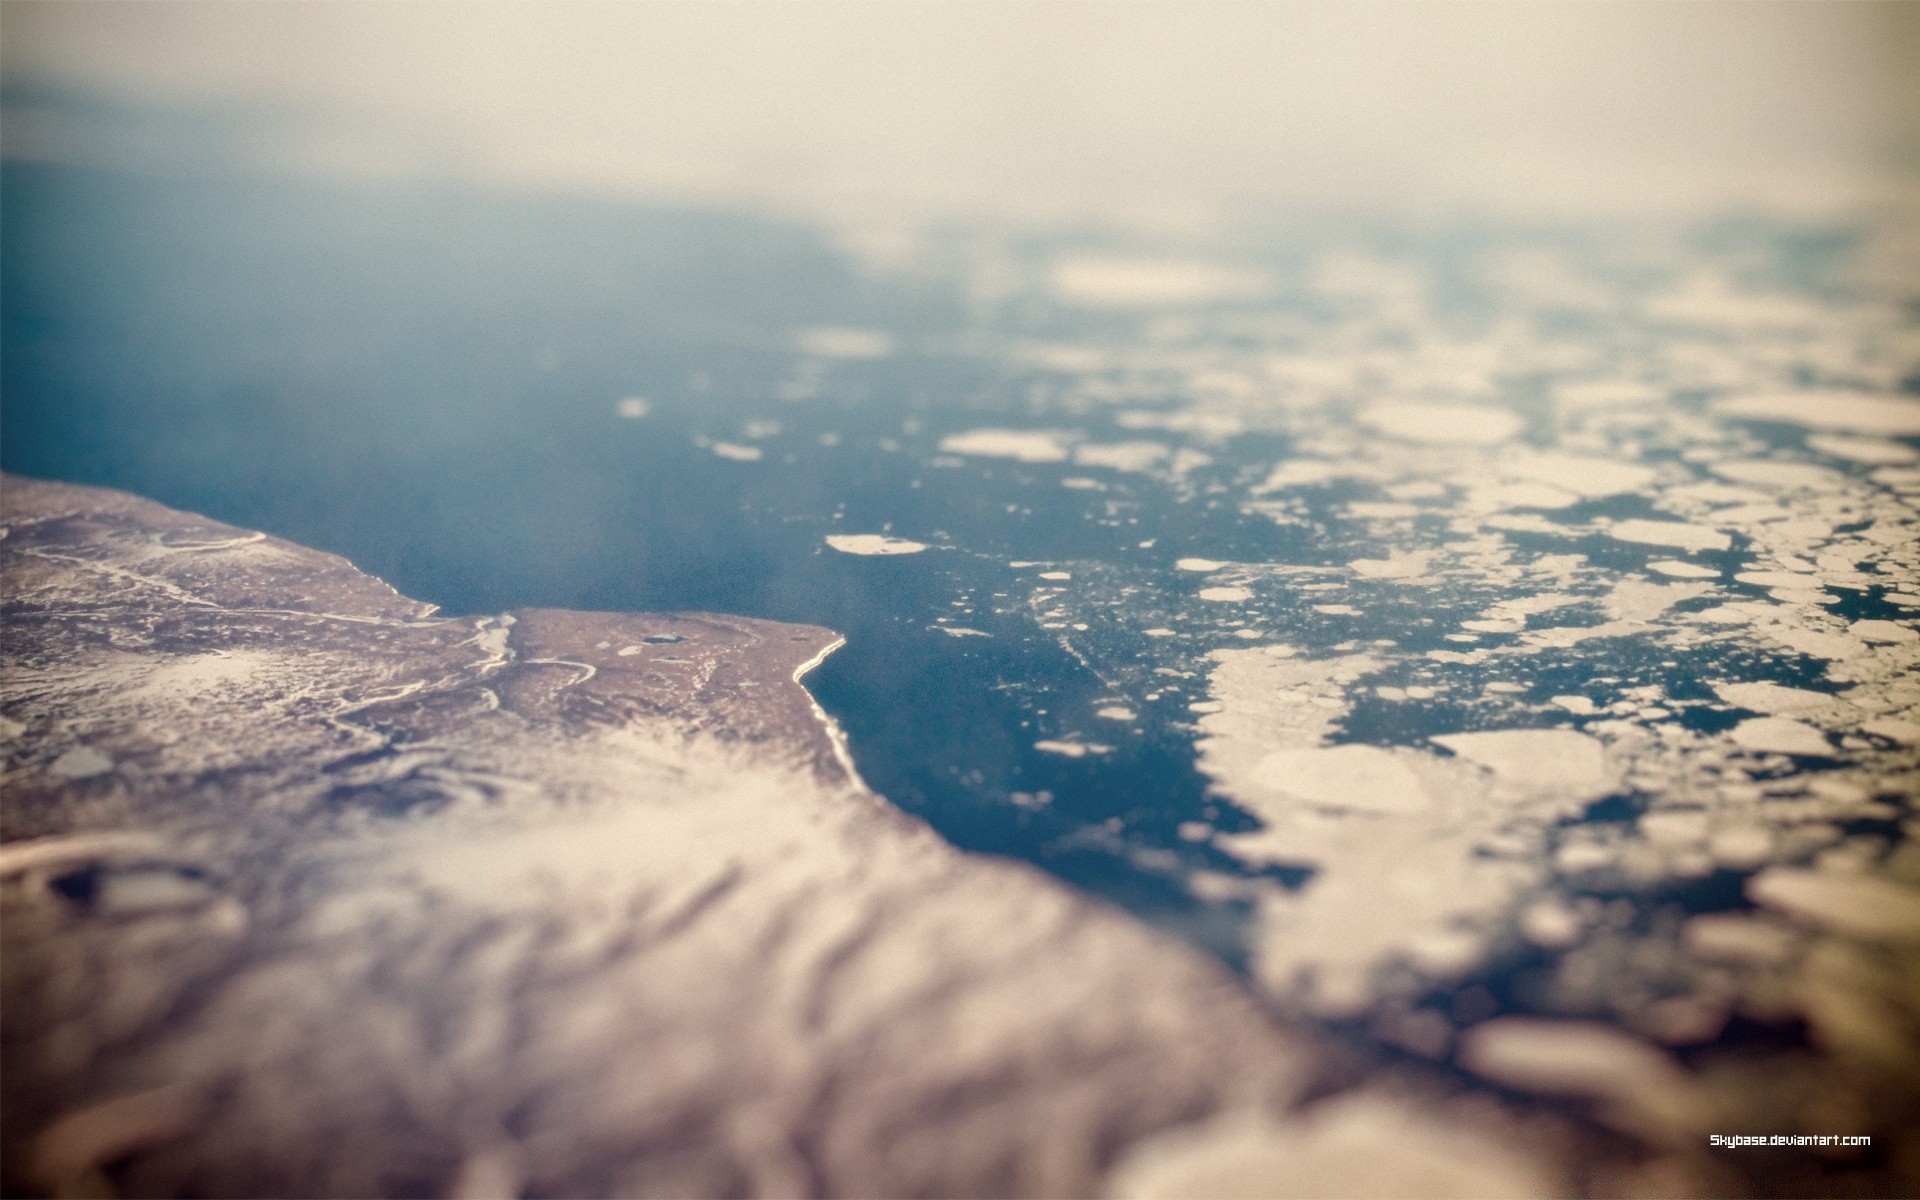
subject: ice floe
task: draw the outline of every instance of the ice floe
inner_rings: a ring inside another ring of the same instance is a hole
[[[1712,407],[1719,414],[1737,418],[1785,423],[1815,429],[1857,434],[1902,437],[1920,436],[1920,401],[1900,397],[1830,389],[1732,396],[1716,401]]]
[[[1505,442],[1520,432],[1524,424],[1517,415],[1506,409],[1477,405],[1407,402],[1383,402],[1363,410],[1360,416],[1362,422],[1385,435],[1407,441],[1435,445],[1488,446]]]
[[[842,553],[864,556],[887,556],[913,554],[927,550],[929,545],[916,541],[877,534],[837,534],[826,536],[825,541],[828,546]]]
[[[1060,259],[1054,264],[1048,279],[1055,294],[1068,302],[1094,308],[1131,309],[1208,304],[1257,296],[1268,290],[1268,281],[1260,274],[1235,266],[1195,259],[1134,257],[1106,255],[1078,255]]]
[[[940,443],[940,448],[949,453],[980,457],[1006,458],[1029,463],[1049,463],[1066,461],[1070,455],[1063,434],[1049,431],[1028,431],[984,428],[947,436]]]
[[[1608,536],[1620,541],[1698,551],[1717,551],[1726,549],[1732,544],[1729,535],[1718,529],[1687,523],[1634,518],[1615,523],[1606,529]]]

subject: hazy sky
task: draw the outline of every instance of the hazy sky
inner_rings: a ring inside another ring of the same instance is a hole
[[[282,164],[347,171],[461,172],[638,194],[691,194],[807,208],[861,202],[914,211],[988,211],[1147,217],[1207,213],[1274,201],[1422,210],[1486,204],[1524,212],[1661,210],[1727,203],[1831,207],[1869,192],[1892,162],[1915,159],[1920,5],[1847,3],[1016,3],[985,2],[568,4],[308,3],[12,3],[3,11],[6,76],[188,109],[212,106],[314,114],[269,151]],[[10,153],[61,153],[58,140],[16,105],[9,113]]]

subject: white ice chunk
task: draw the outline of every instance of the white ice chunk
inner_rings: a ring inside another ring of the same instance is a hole
[[[52,762],[48,769],[56,777],[72,780],[94,777],[111,771],[114,766],[113,760],[105,754],[91,747],[81,746],[64,752]]]
[[[1793,424],[1808,428],[1858,434],[1898,437],[1920,436],[1920,402],[1899,397],[1831,389],[1726,397],[1712,404],[1715,412],[1736,418]]]
[[[1168,460],[1170,453],[1167,447],[1158,443],[1145,441],[1130,441],[1117,443],[1080,445],[1074,452],[1074,461],[1079,465],[1105,468],[1126,472],[1146,472]]]
[[[1910,627],[1889,620],[1860,620],[1849,625],[1849,633],[1862,641],[1870,643],[1890,644],[1913,641],[1920,638],[1920,634]]]
[[[1523,787],[1588,794],[1610,790],[1616,779],[1606,762],[1601,743],[1585,733],[1563,730],[1499,730],[1443,735],[1430,739],[1469,761],[1474,762]]]
[[[1061,433],[1041,430],[1030,431],[984,428],[944,437],[940,444],[942,451],[970,456],[1007,458],[1032,463],[1062,462],[1068,458],[1068,452]]]
[[[1717,578],[1721,573],[1711,568],[1676,560],[1659,560],[1647,564],[1649,570],[1672,578],[1689,579],[1700,579]]]
[[[1262,295],[1270,285],[1262,274],[1227,265],[1198,259],[1133,257],[1107,255],[1075,255],[1055,261],[1048,282],[1060,298],[1086,307],[1116,309],[1137,309],[1214,303]]]
[[[856,534],[852,535],[829,535],[825,539],[828,546],[845,554],[868,556],[886,556],[918,553],[928,549],[928,545],[914,541],[875,534]]]
[[[1430,806],[1430,797],[1403,758],[1382,747],[1352,744],[1326,748],[1288,749],[1269,754],[1259,762],[1257,773],[1270,788],[1324,807],[1375,812],[1415,812]]]
[[[1509,440],[1521,431],[1523,423],[1517,415],[1506,409],[1477,405],[1413,402],[1383,402],[1369,407],[1359,415],[1363,423],[1389,437],[1425,444],[1491,446]]]
[[[1766,682],[1713,684],[1713,689],[1720,699],[1733,706],[1770,715],[1826,706],[1839,702],[1836,697],[1825,693]]]
[[[1712,464],[1711,471],[1722,478],[1754,486],[1778,490],[1830,490],[1842,484],[1845,477],[1828,468],[1806,463],[1759,460],[1737,460]]]
[[[1755,903],[1782,913],[1802,923],[1864,940],[1890,942],[1920,942],[1920,889],[1873,876],[1782,867],[1774,867],[1748,880],[1746,892]]]
[[[1607,1102],[1616,1118],[1625,1116],[1638,1126],[1668,1127],[1648,1130],[1670,1137],[1692,1126],[1701,1116],[1701,1093],[1683,1069],[1663,1051],[1630,1035],[1597,1023],[1505,1016],[1479,1025],[1463,1034],[1458,1059],[1467,1070],[1505,1086],[1539,1094],[1580,1097]]]
[[[1817,434],[1806,437],[1806,443],[1809,448],[1833,458],[1873,466],[1905,464],[1920,461],[1920,452],[1901,443],[1883,439],[1854,437],[1826,434]]]
[[[1735,743],[1749,750],[1803,756],[1827,756],[1833,754],[1833,748],[1818,730],[1801,722],[1782,717],[1764,717],[1744,720],[1729,734]]]
[[[1606,530],[1609,536],[1621,541],[1699,551],[1726,550],[1732,542],[1726,533],[1708,527],[1680,522],[1662,521],[1635,518],[1618,522]]]
[[[802,353],[816,357],[846,360],[860,360],[885,358],[894,352],[894,339],[887,333],[870,329],[839,327],[816,327],[799,331],[795,337],[796,348]]]

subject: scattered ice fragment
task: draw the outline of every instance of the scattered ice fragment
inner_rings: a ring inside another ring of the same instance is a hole
[[[1920,942],[1920,889],[1875,876],[1774,866],[1748,880],[1745,892],[1758,905],[1778,911],[1800,922],[1862,940],[1882,942]]]
[[[1791,930],[1773,920],[1737,913],[1711,913],[1689,918],[1682,930],[1684,942],[1690,950],[1706,959],[1765,965],[1781,961],[1790,953],[1795,938]]]
[[[1323,807],[1385,813],[1419,812],[1430,806],[1432,800],[1404,758],[1382,747],[1352,744],[1326,748],[1289,749],[1271,753],[1260,760],[1256,774],[1272,789]]]
[[[992,635],[984,631],[966,627],[950,626],[938,626],[941,631],[952,637],[991,637]]]
[[[1895,437],[1920,436],[1920,402],[1892,396],[1828,389],[1728,397],[1714,402],[1713,411],[1731,417],[1792,424],[1814,429]]]
[[[115,764],[109,756],[91,747],[81,746],[65,752],[55,759],[48,768],[54,776],[65,779],[82,779],[97,776],[112,770]]]
[[[1576,493],[1544,483],[1530,482],[1498,485],[1475,493],[1473,499],[1483,509],[1523,509],[1558,510],[1570,507],[1580,501],[1581,497]]]
[[[1920,639],[1920,634],[1911,628],[1892,621],[1873,619],[1853,622],[1849,627],[1849,633],[1864,642],[1886,644],[1906,642]]]
[[[1505,473],[1574,492],[1586,498],[1599,498],[1618,494],[1642,492],[1651,486],[1657,474],[1652,468],[1629,462],[1580,456],[1556,452],[1530,452],[1520,454],[1502,464]]]
[[[1806,689],[1795,688],[1768,682],[1713,684],[1713,690],[1720,699],[1733,706],[1770,715],[1825,706],[1840,702],[1832,695]]]
[[[1474,731],[1431,738],[1462,758],[1486,767],[1499,776],[1525,787],[1587,795],[1611,789],[1615,781],[1614,773],[1608,768],[1600,741],[1586,734],[1567,729]]]
[[[1530,942],[1545,949],[1564,949],[1578,942],[1583,930],[1583,922],[1573,910],[1559,900],[1541,900],[1530,905],[1521,913],[1519,924],[1522,935]]]
[[[970,456],[1008,458],[1031,463],[1061,462],[1069,458],[1061,433],[1048,431],[1024,431],[1001,429],[978,429],[944,437],[939,446],[943,451]]]
[[[1214,303],[1258,296],[1268,290],[1268,281],[1259,274],[1222,264],[1195,259],[1133,257],[1105,255],[1073,255],[1054,262],[1049,279],[1053,291],[1063,299],[1089,308],[1134,309]]]
[[[1071,580],[1072,576],[1070,572],[1062,571],[1046,571],[1039,573],[1038,577],[1042,579],[1053,581],[1066,581]]]
[[[1582,695],[1557,695],[1552,698],[1551,703],[1571,713],[1578,715],[1590,715],[1598,711],[1596,706],[1590,698]]]
[[[1241,602],[1252,598],[1252,592],[1243,586],[1221,586],[1201,589],[1198,594],[1199,599],[1216,602]]]
[[[1171,471],[1178,475],[1183,475],[1209,465],[1214,461],[1213,456],[1190,447],[1181,447],[1175,451],[1170,466]]]
[[[1680,522],[1632,518],[1609,526],[1606,531],[1609,536],[1620,541],[1698,551],[1715,551],[1728,549],[1732,541],[1726,533],[1707,527]]]
[[[1036,741],[1033,748],[1040,751],[1072,758],[1079,758],[1091,754],[1103,754],[1111,752],[1112,746],[1095,743],[1087,743],[1047,739]]]
[[[1292,459],[1276,465],[1264,482],[1253,489],[1257,493],[1267,493],[1293,487],[1319,485],[1355,473],[1334,463],[1310,459]]]
[[[1438,1118],[1439,1109],[1378,1092],[1350,1092],[1307,1109],[1304,1118],[1282,1124],[1262,1114],[1231,1113],[1145,1140],[1128,1151],[1111,1174],[1106,1192],[1116,1200],[1187,1200],[1192,1197],[1262,1197],[1280,1200],[1341,1196],[1416,1197],[1432,1200],[1515,1200],[1564,1192],[1539,1165],[1496,1136]]]
[[[1485,938],[1468,930],[1450,928],[1411,935],[1405,946],[1407,961],[1429,979],[1454,979],[1464,974],[1486,955]]]
[[[1808,447],[1828,456],[1866,465],[1895,465],[1920,461],[1920,452],[1904,444],[1884,439],[1852,437],[1827,434],[1817,434],[1806,437]]]
[[[1196,557],[1180,558],[1176,564],[1177,569],[1185,571],[1206,573],[1219,570],[1229,565],[1225,562]]]
[[[1616,860],[1616,853],[1612,847],[1599,842],[1587,840],[1569,841],[1559,847],[1554,856],[1555,865],[1564,872],[1573,874],[1610,867]]]
[[[1609,616],[1617,621],[1644,622],[1652,620],[1679,602],[1704,594],[1711,590],[1708,585],[1697,583],[1658,584],[1636,579],[1625,579],[1616,584],[1602,600],[1602,606]]]
[[[845,554],[868,556],[886,556],[918,553],[928,549],[928,545],[914,541],[875,534],[827,535],[825,542],[832,548]]]
[[[1415,553],[1394,551],[1385,559],[1357,559],[1348,564],[1350,569],[1363,578],[1394,579],[1418,578],[1426,572],[1431,556],[1424,552]]]
[[[1756,486],[1784,490],[1829,490],[1844,482],[1844,477],[1831,469],[1811,464],[1762,460],[1740,460],[1715,463],[1710,468],[1713,473],[1727,479]]]
[[[1144,472],[1150,470],[1169,458],[1170,453],[1167,447],[1155,442],[1133,441],[1113,444],[1083,444],[1074,451],[1074,462],[1084,466],[1102,467],[1125,472]]]
[[[1781,717],[1764,717],[1744,720],[1729,734],[1735,743],[1749,750],[1801,756],[1830,756],[1834,749],[1818,730],[1801,722]]]
[[[1593,380],[1560,384],[1554,390],[1563,405],[1574,410],[1593,408],[1612,409],[1650,404],[1665,398],[1666,393],[1661,389],[1648,384],[1630,381]]]
[[[795,336],[795,347],[802,353],[816,357],[846,360],[860,360],[884,358],[894,352],[894,339],[886,333],[869,329],[838,327],[816,327],[799,331]]]
[[[1920,743],[1920,721],[1895,718],[1876,718],[1862,724],[1861,728],[1864,732],[1878,736],[1903,744],[1913,744]]]
[[[1395,520],[1408,518],[1418,515],[1421,510],[1417,505],[1401,502],[1362,501],[1348,504],[1344,510],[1350,518],[1365,520]],[[1574,498],[1569,497],[1569,503]]]
[[[1716,831],[1708,841],[1708,850],[1718,864],[1734,869],[1751,869],[1766,863],[1773,853],[1774,839],[1768,830],[1758,825],[1747,824],[1732,826]]]
[[[715,455],[735,461],[746,462],[759,461],[764,453],[759,447],[741,445],[723,441],[716,441],[711,448]]]
[[[1857,639],[1785,622],[1773,622],[1763,626],[1763,632],[1772,639],[1797,651],[1815,657],[1835,660],[1851,658],[1866,651],[1866,644]]]
[[[1641,836],[1655,845],[1671,849],[1682,848],[1702,842],[1708,832],[1709,818],[1705,812],[1697,810],[1663,810],[1642,814],[1636,823]]]
[[[1175,636],[1175,630],[1162,627],[1157,627],[1144,630],[1143,632],[1145,636],[1159,638]]]
[[[1688,1133],[1701,1116],[1702,1096],[1691,1078],[1662,1050],[1627,1034],[1597,1023],[1514,1016],[1495,1018],[1463,1033],[1457,1060],[1469,1071],[1507,1087],[1540,1094],[1581,1097],[1606,1102],[1617,1122],[1621,1117],[1643,1131],[1667,1138]]]
[[[1114,414],[1115,423],[1123,428],[1139,430],[1157,429],[1175,433],[1183,433],[1209,439],[1227,439],[1245,431],[1244,419],[1229,413],[1188,409],[1170,411],[1124,410]],[[1173,468],[1176,472],[1182,470],[1182,460],[1192,461],[1195,454],[1202,460],[1211,461],[1203,454],[1183,448],[1175,457]]]
[[[1720,572],[1711,568],[1671,559],[1651,562],[1647,564],[1649,570],[1672,578],[1691,579],[1719,578]]]
[[[1521,431],[1523,424],[1519,417],[1506,409],[1475,405],[1411,402],[1385,402],[1370,406],[1360,414],[1360,421],[1383,434],[1403,440],[1436,445],[1494,445],[1508,440]]]
[[[1131,721],[1136,718],[1136,714],[1132,709],[1122,706],[1115,705],[1099,708],[1095,714],[1101,718],[1119,721]]]
[[[651,410],[650,402],[641,396],[630,396],[620,399],[615,406],[615,410],[618,416],[626,419],[635,420],[645,418]]]
[[[1361,610],[1353,606],[1345,604],[1321,604],[1312,606],[1314,611],[1328,615],[1347,616],[1361,616]]]

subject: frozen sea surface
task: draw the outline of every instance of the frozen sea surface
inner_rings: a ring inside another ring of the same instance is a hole
[[[1914,799],[1920,792],[1920,345],[1911,226],[1805,227],[1733,219],[1684,227],[1256,227],[1185,242],[1088,230],[812,228],[754,217],[445,190],[378,190],[10,165],[4,181],[6,470],[117,487],[326,550],[455,615],[536,606],[615,611],[709,610],[830,627],[848,644],[808,678],[871,786],[963,849],[1023,858],[1217,954],[1277,1008],[1325,1023],[1382,1063],[1428,1061],[1512,1090],[1574,1098],[1634,1137],[1752,1111],[1887,1130],[1920,1076]],[[1805,1094],[1785,1101],[1740,1075],[1762,1062]]]

